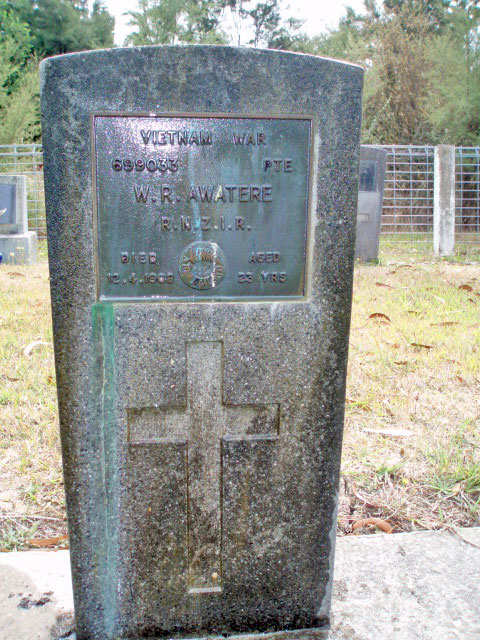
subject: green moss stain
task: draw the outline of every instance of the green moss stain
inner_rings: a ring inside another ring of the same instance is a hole
[[[113,638],[115,634],[117,605],[116,600],[117,569],[116,546],[118,516],[115,495],[118,488],[117,469],[116,414],[115,319],[115,305],[99,303],[92,306],[93,354],[93,392],[97,402],[95,428],[99,429],[98,437],[100,470],[101,474],[99,492],[102,498],[98,505],[99,513],[94,526],[99,528],[96,538],[99,542],[96,552],[99,571],[99,583],[106,638]]]

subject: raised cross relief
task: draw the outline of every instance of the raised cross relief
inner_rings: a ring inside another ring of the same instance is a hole
[[[129,445],[167,446],[171,443],[183,443],[187,447],[188,505],[188,591],[192,594],[222,592],[222,559],[221,555],[222,525],[222,440],[274,440],[278,439],[280,420],[280,404],[252,405],[226,405],[223,399],[223,344],[219,342],[188,342],[186,346],[186,407],[149,407],[128,410]]]

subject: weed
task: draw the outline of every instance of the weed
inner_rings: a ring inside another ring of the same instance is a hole
[[[39,487],[34,481],[32,481],[25,490],[24,493],[24,498],[29,501],[35,503],[37,502],[37,494]]]
[[[27,546],[27,541],[35,537],[37,531],[39,526],[39,522],[27,527],[13,520],[2,529],[0,529],[0,552],[11,551],[16,551]]]
[[[387,481],[389,479],[396,479],[398,476],[398,472],[403,468],[404,464],[403,462],[393,463],[395,462],[385,462],[379,466],[376,470],[376,474],[379,480]]]

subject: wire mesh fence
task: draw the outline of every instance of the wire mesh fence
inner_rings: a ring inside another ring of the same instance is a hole
[[[27,179],[27,203],[28,211],[29,229],[37,231],[39,237],[46,236],[46,225],[43,180],[43,161],[42,146],[38,144],[16,144],[12,145],[0,145],[0,173],[4,174],[19,175],[25,175]]]
[[[408,146],[392,145],[383,147],[388,151],[381,230],[382,234],[400,241],[433,241],[434,166],[434,146]]]
[[[434,173],[434,147],[414,145],[389,145],[384,147],[388,152],[381,231],[382,235],[394,241],[417,241],[431,243],[433,239]],[[46,225],[43,182],[43,163],[42,146],[38,144],[16,144],[14,145],[0,145],[0,173],[26,176],[29,228],[36,231],[40,237],[46,236]],[[480,147],[456,147],[456,238],[464,242],[480,242]]]
[[[455,193],[456,199],[455,222],[455,238],[463,242],[478,242],[480,238],[480,147],[457,147],[455,159]]]

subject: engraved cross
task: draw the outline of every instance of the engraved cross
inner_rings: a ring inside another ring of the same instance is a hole
[[[187,379],[186,407],[160,407],[129,410],[129,439],[131,445],[139,444],[166,445],[170,443],[183,443],[187,446],[188,474],[188,560],[189,572],[188,581],[189,593],[213,593],[222,591],[221,559],[222,515],[222,440],[275,440],[279,436],[280,408],[279,404],[261,405],[226,405],[223,400],[223,344],[219,342],[187,342],[186,353]]]

